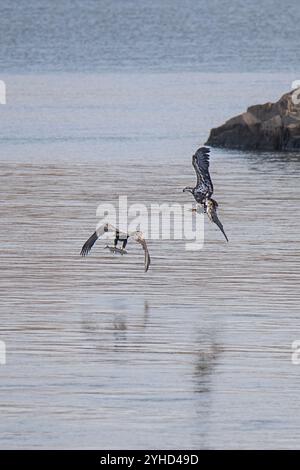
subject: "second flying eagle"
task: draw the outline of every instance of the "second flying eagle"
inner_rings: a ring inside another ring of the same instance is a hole
[[[131,238],[141,245],[144,251],[144,260],[145,272],[147,272],[149,268],[150,264],[150,257],[145,239],[141,231],[123,232],[117,228],[108,223],[107,223],[100,226],[90,237],[85,243],[82,248],[81,253],[82,256],[86,256],[89,252],[95,243],[104,233],[111,232],[115,234],[114,244],[115,250],[119,241],[122,242],[122,248],[120,252],[124,252],[128,239]]]

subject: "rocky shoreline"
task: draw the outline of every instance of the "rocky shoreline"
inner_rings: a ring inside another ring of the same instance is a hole
[[[284,94],[276,103],[268,103],[260,105],[250,106],[245,113],[241,114],[230,119],[219,127],[212,129],[206,144],[215,147],[221,147],[231,149],[272,151],[300,151],[300,107],[299,100],[296,95],[299,90]]]

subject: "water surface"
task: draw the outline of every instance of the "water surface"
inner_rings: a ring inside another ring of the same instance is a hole
[[[99,241],[88,259],[79,258],[80,247],[94,229],[96,207],[102,201],[117,203],[118,195],[128,195],[129,202],[143,202],[148,206],[153,202],[189,202],[189,196],[181,188],[194,182],[191,154],[207,137],[209,128],[253,103],[277,98],[287,88],[291,75],[129,74],[69,74],[7,75],[10,93],[9,104],[2,108],[0,173],[1,189],[1,222],[0,241],[1,271],[0,338],[7,344],[7,365],[0,365],[1,448],[299,448],[300,436],[299,394],[300,367],[291,363],[291,342],[300,338],[299,283],[299,154],[259,154],[213,150],[211,168],[221,217],[231,243],[226,244],[219,231],[206,222],[204,249],[198,252],[187,252],[183,241],[148,241],[153,263],[147,275],[143,271],[143,257],[139,247],[130,245],[128,257],[113,257]]]
[[[0,27],[0,61],[1,71],[17,72],[66,71],[157,71],[248,72],[289,72],[299,71],[299,49],[298,44],[300,17],[298,0],[254,0],[250,2],[239,0],[162,0],[74,0],[53,0],[49,2],[12,0],[8,2],[0,0],[1,12]]]

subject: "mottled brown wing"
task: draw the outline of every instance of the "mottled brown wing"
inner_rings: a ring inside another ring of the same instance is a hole
[[[209,170],[209,155],[210,149],[206,147],[200,147],[193,156],[192,161],[193,166],[195,170],[197,178],[197,186],[199,190],[204,193],[209,195],[209,198],[213,193],[213,186],[210,175]]]

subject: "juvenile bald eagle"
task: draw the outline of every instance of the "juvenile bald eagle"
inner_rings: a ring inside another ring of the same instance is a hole
[[[196,173],[197,179],[197,183],[195,187],[185,187],[182,192],[190,192],[194,197],[197,203],[203,206],[204,213],[207,213],[209,219],[217,225],[223,234],[228,243],[228,239],[222,224],[217,215],[217,211],[218,203],[211,197],[213,193],[213,186],[209,171],[209,157],[210,149],[206,147],[200,147],[193,156],[192,163]]]

